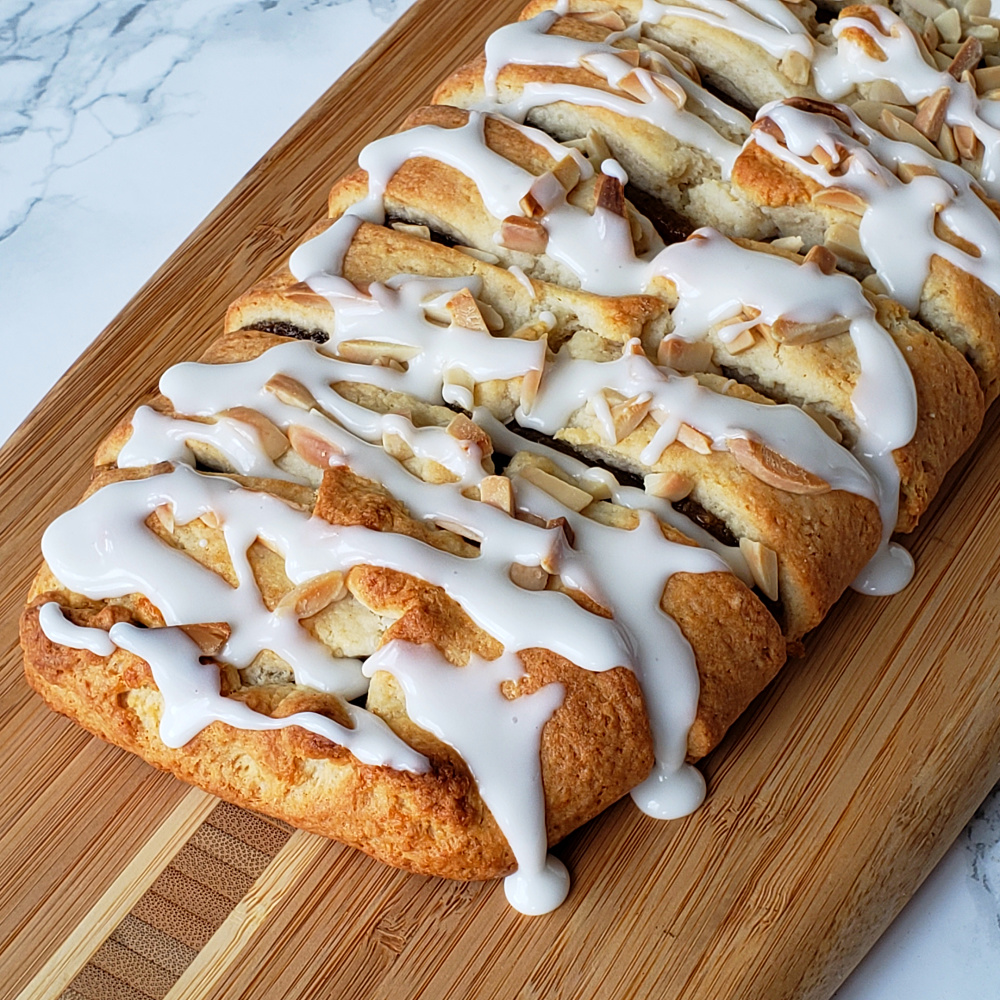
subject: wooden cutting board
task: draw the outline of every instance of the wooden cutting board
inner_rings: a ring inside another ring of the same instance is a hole
[[[143,288],[0,452],[0,552],[5,573],[0,589],[0,997],[115,998],[493,997],[826,1000],[929,872],[1000,775],[1000,511],[997,412],[910,542],[920,570],[909,590],[889,600],[848,596],[704,765],[712,794],[703,809],[685,821],[659,824],[621,802],[557,849],[574,874],[570,900],[549,917],[525,918],[508,908],[500,884],[455,884],[393,872],[352,851],[216,801],[90,737],[44,707],[23,682],[15,619],[36,566],[42,528],[81,494],[98,438],[151,391],[167,365],[196,357],[219,331],[226,304],[283,257],[324,209],[326,191],[364,143],[395,126],[447,71],[473,56],[490,30],[514,17],[522,1],[423,0],[297,123]]]

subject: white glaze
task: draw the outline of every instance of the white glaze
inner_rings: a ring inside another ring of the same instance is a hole
[[[53,642],[70,648],[86,650],[97,656],[110,656],[116,648],[106,631],[98,628],[77,626],[65,617],[59,605],[54,602],[48,602],[39,608],[39,624],[44,634]]]

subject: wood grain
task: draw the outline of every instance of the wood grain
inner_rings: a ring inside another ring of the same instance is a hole
[[[688,1000],[825,1000],[918,886],[1000,775],[1000,510],[998,417],[995,412],[969,459],[957,470],[911,543],[920,570],[909,590],[892,599],[847,598],[705,764],[712,792],[704,809],[686,821],[661,825],[621,802],[558,848],[575,876],[570,901],[548,918],[525,918],[509,910],[499,885],[455,885],[388,870],[354,852],[298,834],[267,868],[247,868],[217,895],[230,901],[247,878],[260,877],[237,907],[253,926],[226,917],[212,939],[192,933],[184,952],[160,954],[137,940],[140,927],[127,919],[100,960],[140,982],[143,956],[174,974],[168,997],[404,997],[428,996],[589,998],[658,996]],[[0,997],[16,996],[65,942],[95,925],[103,895],[133,860],[161,845],[185,787],[54,717],[25,687],[16,642],[16,618],[37,561],[41,529],[81,493],[97,439],[149,391],[168,364],[195,357],[218,332],[226,304],[283,257],[323,210],[327,187],[352,161],[359,146],[395,125],[449,69],[475,54],[488,32],[514,16],[521,2],[422,1],[295,125],[153,277],[0,451],[5,503],[0,511],[0,552],[6,571],[0,590],[0,782]],[[200,840],[176,864],[199,864]],[[104,990],[100,968],[86,989]]]

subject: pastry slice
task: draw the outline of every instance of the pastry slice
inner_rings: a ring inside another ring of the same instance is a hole
[[[517,906],[535,913],[559,904],[566,882],[545,849],[629,790],[654,815],[676,814],[697,804],[701,781],[685,762],[706,753],[784,661],[781,631],[762,605],[716,555],[696,547],[656,516],[654,503],[632,510],[536,450],[501,458],[485,431],[468,418],[410,397],[408,410],[369,379],[379,368],[330,358],[312,343],[243,331],[215,345],[212,364],[180,365],[163,377],[163,395],[112,436],[89,496],[50,528],[42,545],[46,557],[21,624],[28,679],[49,703],[96,733],[223,797],[337,839],[410,870],[470,880],[516,873],[507,890]]]

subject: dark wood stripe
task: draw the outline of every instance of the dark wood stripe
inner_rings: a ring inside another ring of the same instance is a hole
[[[62,995],[59,1000],[162,1000],[285,844],[293,831],[290,826],[225,803],[218,804],[90,959]]]

